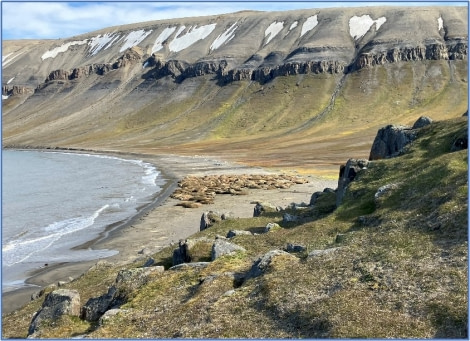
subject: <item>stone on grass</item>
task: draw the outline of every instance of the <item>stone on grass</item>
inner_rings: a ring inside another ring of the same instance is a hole
[[[376,160],[390,158],[400,155],[403,151],[405,146],[416,139],[417,131],[407,126],[397,125],[388,125],[378,130],[371,149],[369,160]]]
[[[265,202],[257,202],[254,208],[253,217],[258,217],[262,215],[264,213],[270,212],[274,212],[278,211],[277,207],[272,204]]]
[[[246,250],[242,247],[238,245],[229,242],[221,239],[217,239],[212,246],[211,257],[212,261],[224,255],[230,254],[239,251],[245,252]]]
[[[277,257],[288,257],[293,260],[297,260],[296,257],[284,251],[280,250],[271,250],[254,262],[247,276],[249,278],[257,277],[263,274],[268,270],[273,259]]]
[[[302,252],[306,250],[306,247],[302,245],[298,244],[296,244],[288,243],[285,248],[284,250],[289,253],[297,253]]]
[[[369,161],[364,159],[349,159],[345,165],[340,166],[340,169],[338,181],[338,187],[336,193],[336,206],[338,207],[341,203],[346,192],[346,190],[351,181],[355,180],[358,173],[366,169],[369,165]]]
[[[105,325],[108,320],[114,316],[118,314],[127,311],[120,309],[117,308],[108,310],[99,318],[98,323],[101,326]]]
[[[266,233],[277,230],[281,229],[282,228],[278,225],[280,224],[274,223],[268,223],[265,228],[264,231],[264,233]]]
[[[190,268],[194,268],[199,269],[207,267],[210,263],[211,262],[194,262],[192,263],[184,263],[173,266],[168,269],[169,270],[175,270],[173,271],[180,270],[184,270]]]
[[[76,316],[80,316],[80,296],[77,290],[62,289],[58,289],[51,292],[46,296],[41,308],[34,316],[29,327],[28,335],[32,335],[38,331],[40,326],[43,321],[52,320],[56,320],[64,315]]]
[[[155,264],[155,260],[151,257],[150,258],[149,257],[145,263],[144,263],[142,267],[150,267],[154,265]]]
[[[117,290],[115,286],[109,288],[107,293],[98,297],[90,298],[83,307],[81,313],[81,319],[91,322],[99,320],[102,315],[106,313],[110,308],[113,304]]]
[[[414,124],[412,128],[413,129],[418,129],[426,126],[432,123],[433,122],[432,119],[426,116],[421,116]]]
[[[230,230],[227,234],[227,238],[231,238],[236,236],[245,235],[253,235],[253,233],[249,231],[241,230]]]
[[[309,253],[308,254],[307,259],[312,259],[310,258],[318,257],[323,255],[327,255],[332,253],[339,249],[339,247],[335,247],[337,248],[332,248],[320,250],[315,250]]]
[[[190,250],[194,245],[194,243],[189,240],[180,240],[178,246],[178,248],[173,251],[173,256],[172,260],[173,262],[173,266],[178,264],[187,263],[191,262],[191,257]]]

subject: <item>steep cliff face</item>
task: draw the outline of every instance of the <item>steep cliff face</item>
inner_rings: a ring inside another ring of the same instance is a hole
[[[388,118],[418,110],[413,117],[431,110],[459,115],[466,110],[468,36],[467,7],[379,7],[299,10],[282,12],[242,12],[217,16],[168,20],[108,28],[68,39],[35,42],[3,41],[3,65],[4,143],[11,145],[51,145],[96,147],[97,143],[108,148],[132,144],[161,149],[163,145],[186,145],[206,141],[211,147],[224,145],[210,142],[215,138],[229,139],[273,135],[299,139],[298,132],[304,132],[303,143],[314,144],[318,123],[328,118],[340,122],[345,132],[358,132],[366,127],[372,136],[379,125],[387,122]],[[374,110],[382,111],[381,115],[373,115]],[[63,136],[52,131],[65,131]],[[93,120],[100,124],[87,123]]]

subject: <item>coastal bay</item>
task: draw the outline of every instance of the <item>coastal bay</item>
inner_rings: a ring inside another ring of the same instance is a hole
[[[163,188],[151,203],[140,208],[137,214],[124,221],[111,225],[100,236],[78,247],[85,249],[104,249],[120,251],[116,255],[103,259],[117,266],[124,265],[143,258],[148,254],[154,253],[170,244],[186,238],[199,231],[200,216],[207,211],[231,212],[234,218],[247,218],[253,216],[253,201],[269,201],[276,205],[285,206],[293,202],[299,203],[304,202],[308,203],[312,194],[327,187],[336,188],[336,180],[308,176],[309,183],[297,184],[287,189],[270,190],[250,189],[246,195],[237,196],[229,195],[217,195],[214,204],[191,209],[176,206],[178,200],[169,197],[177,186],[177,181],[188,175],[201,176],[207,175],[256,174],[275,174],[275,170],[245,166],[240,164],[223,161],[207,156],[194,156],[127,154],[111,152],[105,154],[131,159],[138,159],[152,164],[161,172],[161,176],[165,181]],[[33,271],[26,282],[30,286],[3,294],[2,300],[3,314],[16,310],[30,301],[30,297],[42,287],[72,278],[77,278],[98,261],[74,262],[55,264]]]

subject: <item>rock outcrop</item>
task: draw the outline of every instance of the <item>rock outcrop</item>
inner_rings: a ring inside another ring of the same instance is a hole
[[[40,90],[47,86],[49,82],[60,81],[66,81],[77,80],[94,74],[102,76],[113,70],[115,70],[141,62],[143,51],[138,47],[133,47],[125,51],[125,53],[119,57],[112,63],[103,63],[95,64],[74,68],[70,70],[59,69],[51,71],[43,83],[38,86],[36,90]]]
[[[400,125],[389,125],[380,129],[379,130],[374,140],[371,150],[369,158],[370,161],[375,160],[395,157],[399,155],[403,152],[405,146],[417,138],[417,130],[426,126],[432,123],[432,119],[423,115],[414,123],[412,127]]]
[[[269,269],[274,258],[279,257],[284,257],[292,261],[299,261],[296,257],[284,251],[280,250],[273,250],[268,252],[254,262],[252,266],[247,275],[247,278],[251,278],[260,276],[265,273]]]
[[[247,251],[242,247],[240,246],[229,242],[222,239],[217,239],[214,243],[212,247],[211,256],[211,260],[213,261],[222,256],[234,253],[238,251],[242,252]]]
[[[253,235],[253,233],[249,231],[241,230],[230,230],[227,234],[226,238],[231,238],[242,235]]]
[[[81,310],[81,318],[90,322],[99,320],[101,316],[107,312],[108,310],[116,308],[125,303],[128,293],[141,287],[147,283],[151,274],[163,272],[165,268],[161,266],[150,267],[120,270],[116,278],[115,284],[108,289],[107,293],[95,298],[90,298]]]
[[[222,220],[225,220],[226,215],[225,214],[221,214],[217,212],[210,211],[208,212],[204,212],[201,217],[200,224],[200,231],[202,231],[208,228],[213,225],[213,224]]]
[[[349,159],[346,164],[341,166],[339,176],[338,183],[338,187],[336,193],[336,206],[339,206],[341,203],[349,183],[355,179],[357,174],[362,170],[367,168],[369,161],[364,159]]]
[[[388,47],[379,41],[371,41],[360,51],[354,63],[349,68],[348,72],[356,71],[361,69],[391,63],[430,60],[466,60],[468,52],[468,46],[465,41],[459,39],[445,43],[437,43],[421,44],[416,46],[404,45],[399,43],[395,46]]]
[[[410,127],[401,125],[389,125],[380,129],[378,132],[371,149],[369,160],[376,160],[398,156],[402,152],[404,147],[416,138],[416,131]]]
[[[192,258],[190,252],[191,247],[195,244],[192,241],[188,240],[180,240],[178,244],[178,248],[173,251],[173,260],[172,262],[173,266],[178,265],[183,263],[187,263],[191,262]]]
[[[55,320],[64,315],[79,316],[80,314],[80,294],[75,290],[59,289],[49,293],[45,299],[40,310],[34,315],[28,331],[28,335],[32,335],[38,331],[42,322]]]
[[[3,86],[2,87],[2,95],[5,96],[25,95],[32,94],[34,91],[34,89],[28,88],[27,87],[14,85],[15,86],[10,87],[7,85]]]
[[[257,202],[254,208],[253,213],[253,217],[257,217],[270,212],[274,212],[278,211],[278,208],[274,205],[270,203],[266,202]]]

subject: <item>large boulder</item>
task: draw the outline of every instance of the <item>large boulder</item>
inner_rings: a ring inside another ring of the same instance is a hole
[[[264,233],[266,233],[274,231],[281,229],[280,225],[276,223],[269,223],[265,226]]]
[[[336,193],[336,206],[339,206],[341,203],[349,183],[355,179],[357,174],[364,169],[368,167],[370,161],[363,159],[349,159],[346,164],[341,166],[339,176],[338,183],[338,187]]]
[[[266,272],[269,269],[274,258],[279,257],[286,257],[293,261],[298,261],[298,258],[284,251],[280,250],[271,250],[254,262],[249,272],[248,273],[247,278],[251,278],[260,276]]]
[[[81,318],[87,321],[95,321],[99,320],[101,316],[113,306],[113,302],[115,298],[117,290],[115,286],[109,288],[107,293],[98,297],[90,298],[87,302],[83,307],[81,313]]]
[[[180,240],[178,246],[178,248],[173,251],[173,266],[184,263],[188,263],[191,262],[191,257],[190,250],[194,244],[194,243],[189,240]]]
[[[426,116],[421,116],[414,124],[412,128],[413,129],[419,129],[431,124],[433,122],[432,119]]]
[[[31,335],[39,330],[40,323],[47,320],[56,320],[64,315],[79,316],[80,314],[80,296],[77,290],[59,289],[49,293],[45,299],[40,310],[34,315],[28,330],[28,335]]]
[[[147,283],[150,275],[157,272],[159,273],[164,272],[164,266],[149,266],[151,267],[139,268],[127,269],[119,271],[115,281],[117,288],[120,289],[124,287],[129,288],[132,290],[136,289],[142,286]]]
[[[257,202],[254,208],[253,217],[258,217],[262,215],[263,213],[268,212],[274,212],[278,211],[277,207],[274,205],[270,203],[264,202]]]
[[[217,212],[210,211],[208,212],[204,212],[201,217],[200,224],[200,231],[202,231],[208,228],[213,225],[213,224],[222,220],[222,215]]]
[[[149,279],[149,275],[156,272],[164,272],[164,266],[154,266],[150,267],[120,270],[115,280],[115,285],[109,288],[107,293],[95,298],[90,298],[81,310],[81,318],[90,322],[99,320],[101,316],[111,309],[118,307],[126,301],[126,295],[131,291],[138,289],[147,283]]]
[[[245,252],[246,250],[242,247],[238,245],[229,242],[222,239],[217,239],[212,246],[211,256],[211,260],[213,261],[221,256],[233,253],[237,251],[240,251]]]
[[[369,160],[376,160],[394,157],[400,155],[403,151],[404,147],[416,138],[417,134],[416,130],[411,128],[411,127],[399,125],[389,125],[380,129],[379,130],[374,140],[370,153]]]

